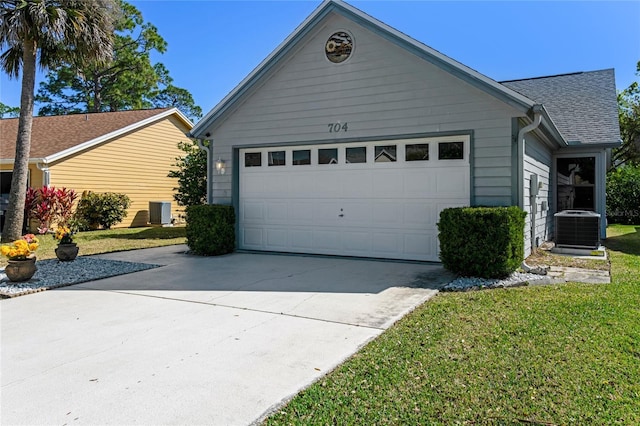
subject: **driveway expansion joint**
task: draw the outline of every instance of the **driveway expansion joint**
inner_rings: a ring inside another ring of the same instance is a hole
[[[253,312],[272,315],[277,315],[314,321],[362,328],[380,331],[384,331],[385,327],[378,327],[367,325],[319,318],[273,311],[242,307],[217,303],[199,301],[152,295],[143,294],[118,290],[100,290],[115,293],[129,295],[181,302],[225,308],[237,310]]]

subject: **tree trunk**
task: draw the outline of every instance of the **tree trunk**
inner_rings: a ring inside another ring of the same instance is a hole
[[[28,182],[28,171],[32,130],[36,65],[36,41],[30,40],[23,43],[23,68],[20,109],[16,147],[8,209],[6,215],[5,225],[2,234],[2,242],[8,242],[21,238],[25,214],[25,201]]]

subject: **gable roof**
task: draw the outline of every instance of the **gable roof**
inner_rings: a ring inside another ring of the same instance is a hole
[[[618,143],[620,139],[620,133],[614,71],[613,69],[606,69],[597,71],[575,73],[502,82],[502,84],[544,105],[549,114],[553,119],[556,126],[569,144],[581,143],[585,144],[608,143]]]
[[[191,133],[193,137],[204,139],[209,137],[206,133],[208,129],[237,103],[242,99],[244,95],[264,77],[314,28],[330,13],[336,13],[368,29],[389,41],[476,87],[498,98],[504,102],[524,112],[528,112],[536,103],[522,94],[507,87],[460,63],[372,17],[350,5],[340,0],[324,0],[316,10],[264,60],[224,98],[194,126]]]
[[[34,117],[33,122],[30,157],[32,161],[42,161],[49,162],[58,160],[65,157],[140,128],[172,115],[176,115],[185,125],[189,130],[193,125],[177,108],[163,108],[161,109],[137,110],[113,112]],[[0,161],[7,162],[13,162],[18,128],[18,118],[0,120]]]

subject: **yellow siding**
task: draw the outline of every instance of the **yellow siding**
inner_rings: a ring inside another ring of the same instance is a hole
[[[174,169],[175,158],[184,154],[177,147],[178,142],[189,140],[184,134],[189,130],[175,117],[169,117],[158,122],[63,160],[50,166],[50,185],[71,188],[80,193],[86,190],[97,192],[114,192],[127,194],[132,202],[125,220],[115,227],[125,227],[146,226],[148,222],[148,201],[168,201],[172,203],[172,214],[176,219],[182,210],[173,199],[174,189],[178,180],[167,177],[168,172]]]

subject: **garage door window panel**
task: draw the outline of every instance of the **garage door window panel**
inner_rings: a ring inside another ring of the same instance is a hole
[[[366,163],[366,147],[346,147],[346,163],[351,164],[362,163]]]
[[[438,145],[438,160],[460,160],[464,159],[464,142],[440,142]]]
[[[293,165],[310,165],[311,163],[311,151],[309,150],[294,150],[293,153]]]
[[[262,157],[262,153],[260,152],[248,152],[246,153],[245,154],[245,167],[261,167],[262,163],[261,159]]]
[[[329,148],[327,149],[318,149],[318,164],[331,164],[333,165],[338,164],[338,148]]]
[[[386,145],[382,146],[375,146],[375,163],[380,163],[397,162],[397,149],[396,145]]]
[[[429,161],[429,144],[407,144],[405,147],[405,161],[409,162],[410,161]]]
[[[268,166],[285,166],[286,164],[286,155],[285,151],[270,151],[272,152],[268,152]]]

